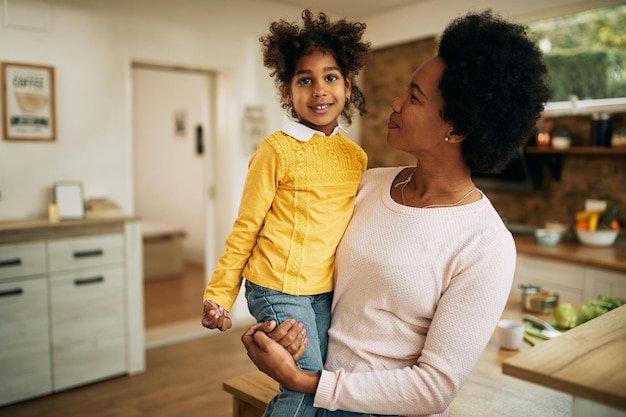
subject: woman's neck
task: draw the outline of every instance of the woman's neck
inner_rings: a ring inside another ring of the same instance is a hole
[[[396,179],[392,196],[396,201],[412,207],[447,206],[454,206],[476,201],[480,198],[480,193],[477,193],[468,168],[462,172],[446,172],[440,169],[432,170],[426,169],[418,164],[416,168],[403,170]],[[394,189],[398,188],[399,192]]]

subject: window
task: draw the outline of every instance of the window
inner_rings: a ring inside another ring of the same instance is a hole
[[[529,29],[543,51],[548,68],[553,102],[548,104],[545,110],[553,115],[557,113],[589,113],[601,111],[613,112],[626,110],[626,4],[615,5],[529,23]]]

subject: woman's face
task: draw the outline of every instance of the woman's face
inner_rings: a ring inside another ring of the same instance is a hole
[[[328,52],[316,51],[311,54],[300,57],[296,63],[295,72],[289,87],[284,93],[293,106],[296,113],[302,124],[329,135],[337,125],[337,119],[343,110],[351,90],[350,81],[343,76],[337,63],[332,54]]]
[[[445,104],[438,86],[445,66],[444,62],[440,58],[434,57],[422,64],[414,73],[406,91],[392,101],[391,105],[393,112],[389,117],[387,140],[390,147],[416,155],[427,151],[436,152],[441,146],[445,146],[445,138],[453,130],[451,125],[441,118],[441,110]]]

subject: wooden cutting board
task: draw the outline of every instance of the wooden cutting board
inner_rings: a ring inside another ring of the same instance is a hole
[[[626,410],[626,305],[624,305],[566,332],[557,338],[543,342],[508,359],[503,362],[503,373],[512,376],[590,400]]]

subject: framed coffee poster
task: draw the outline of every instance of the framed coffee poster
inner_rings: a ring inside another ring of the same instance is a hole
[[[2,87],[3,135],[5,140],[24,141],[54,141],[56,137],[55,102],[54,83],[54,68],[50,66],[7,62],[1,62]]]

